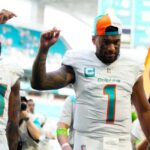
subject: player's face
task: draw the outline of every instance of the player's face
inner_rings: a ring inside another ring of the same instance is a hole
[[[112,36],[95,36],[95,40],[94,42],[96,46],[96,55],[103,63],[108,64],[112,63],[118,58],[120,51],[120,44],[121,36],[119,35],[112,35],[114,36],[110,35]]]

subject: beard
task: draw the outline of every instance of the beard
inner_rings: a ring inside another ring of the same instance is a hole
[[[120,51],[118,48],[115,53],[109,52],[105,52],[101,50],[97,53],[96,51],[96,56],[105,64],[110,64],[117,60],[120,55]]]
[[[114,63],[112,62],[116,61],[119,56],[119,53],[114,53],[116,54],[107,55],[103,55],[103,62],[107,64]]]

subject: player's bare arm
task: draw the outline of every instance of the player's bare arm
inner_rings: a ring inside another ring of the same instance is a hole
[[[9,99],[8,117],[7,132],[7,136],[9,148],[9,150],[16,150],[17,148],[19,137],[19,122],[20,106],[20,99],[19,92],[20,86],[19,79],[11,89],[11,91]]]
[[[137,143],[136,150],[148,150],[148,143],[147,139],[144,139],[143,141],[138,144]]]
[[[4,24],[5,23],[10,19],[14,17],[17,17],[15,16],[17,15],[12,12],[5,9],[2,9],[0,12],[0,24]]]
[[[33,65],[32,71],[32,75],[31,84],[34,89],[41,90],[46,90],[60,88],[65,86],[74,81],[74,72],[72,68],[68,66],[62,66],[61,68],[54,72],[47,73],[46,70],[46,60],[49,48],[54,44],[56,43],[59,37],[59,35],[60,31],[55,28],[52,29],[52,30],[42,33],[40,41],[40,46],[39,51]]]
[[[150,106],[146,97],[143,85],[143,77],[140,77],[136,83],[135,84],[133,88],[133,92],[132,97],[133,104],[134,104],[137,111],[140,123],[143,130],[148,141],[150,142],[150,125],[149,127],[150,121]]]
[[[67,130],[71,127],[69,125],[63,122],[58,122],[57,127],[57,138],[59,143],[62,147],[62,150],[72,150],[71,146],[69,144]]]
[[[57,125],[57,135],[58,141],[60,144],[61,145],[67,142],[68,144],[68,135],[65,135],[67,134],[67,130],[71,127],[69,125],[63,122],[58,122]],[[62,134],[58,132],[62,130],[65,130],[66,132],[66,134],[63,132],[63,134]]]

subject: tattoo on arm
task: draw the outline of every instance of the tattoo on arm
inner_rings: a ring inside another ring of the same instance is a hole
[[[66,86],[70,83],[73,83],[75,79],[75,75],[73,69],[71,67],[67,66],[62,66],[59,70],[49,73],[48,74],[46,83],[45,81],[45,86],[47,87],[51,87],[51,85],[53,89],[56,89],[61,88]]]
[[[56,89],[61,88],[69,84],[70,83],[74,82],[75,78],[75,75],[73,70],[72,67],[67,66],[63,66],[59,69],[57,71],[46,73],[46,54],[42,54],[40,57],[41,54],[38,54],[33,66],[32,73],[32,77],[31,84],[33,88],[40,90],[45,90]]]
[[[6,129],[7,133],[7,136],[9,148],[10,150],[14,150],[17,149],[18,142],[19,138],[19,122],[20,106],[20,98],[19,93],[20,85],[18,80],[15,85],[11,88],[11,91],[9,99],[9,105],[8,116],[9,120],[8,118],[7,131]]]
[[[32,73],[31,86],[36,89],[39,89],[40,87],[41,82],[44,78],[46,73],[46,60],[47,54],[44,54],[39,52],[34,62],[32,69]]]

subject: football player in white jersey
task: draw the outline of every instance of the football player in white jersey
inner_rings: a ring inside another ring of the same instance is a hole
[[[19,79],[22,75],[23,74],[23,70],[18,66],[12,62],[10,62],[0,57],[0,103],[0,149],[3,150],[16,150],[17,148],[19,137],[18,127],[19,123],[20,103],[20,98],[19,94],[20,86]],[[7,10],[5,10],[3,9],[0,13],[0,24],[2,24],[4,23],[11,18],[16,16],[15,14]],[[6,136],[6,132],[7,131],[7,139]],[[7,130],[6,130],[6,126],[7,126]],[[9,149],[8,147],[9,145]]]
[[[73,128],[73,124],[75,112],[76,101],[76,97],[74,96],[68,96],[65,100],[63,108],[61,115],[61,116],[58,123],[57,124],[57,138],[60,145],[63,150],[69,150],[70,147],[70,150],[74,149],[73,148],[74,142],[74,134],[75,132]],[[69,128],[69,132],[68,134],[68,130]]]
[[[131,101],[135,105],[142,128],[149,142],[150,142],[150,107],[147,100],[143,86],[143,78],[142,76],[144,63],[141,63],[137,60],[130,57],[125,57],[120,54],[120,48],[122,27],[120,21],[116,16],[104,15],[95,17],[94,34],[92,39],[96,49],[96,52],[88,50],[80,51],[71,50],[66,53],[64,57],[63,64],[59,69],[53,72],[46,72],[46,60],[49,48],[58,40],[60,32],[61,31],[55,28],[41,34],[40,45],[37,56],[33,65],[32,78],[31,84],[34,89],[41,90],[46,90],[62,88],[69,84],[73,84],[77,99],[74,123],[75,133],[74,150],[132,150],[130,135],[131,125]]]

